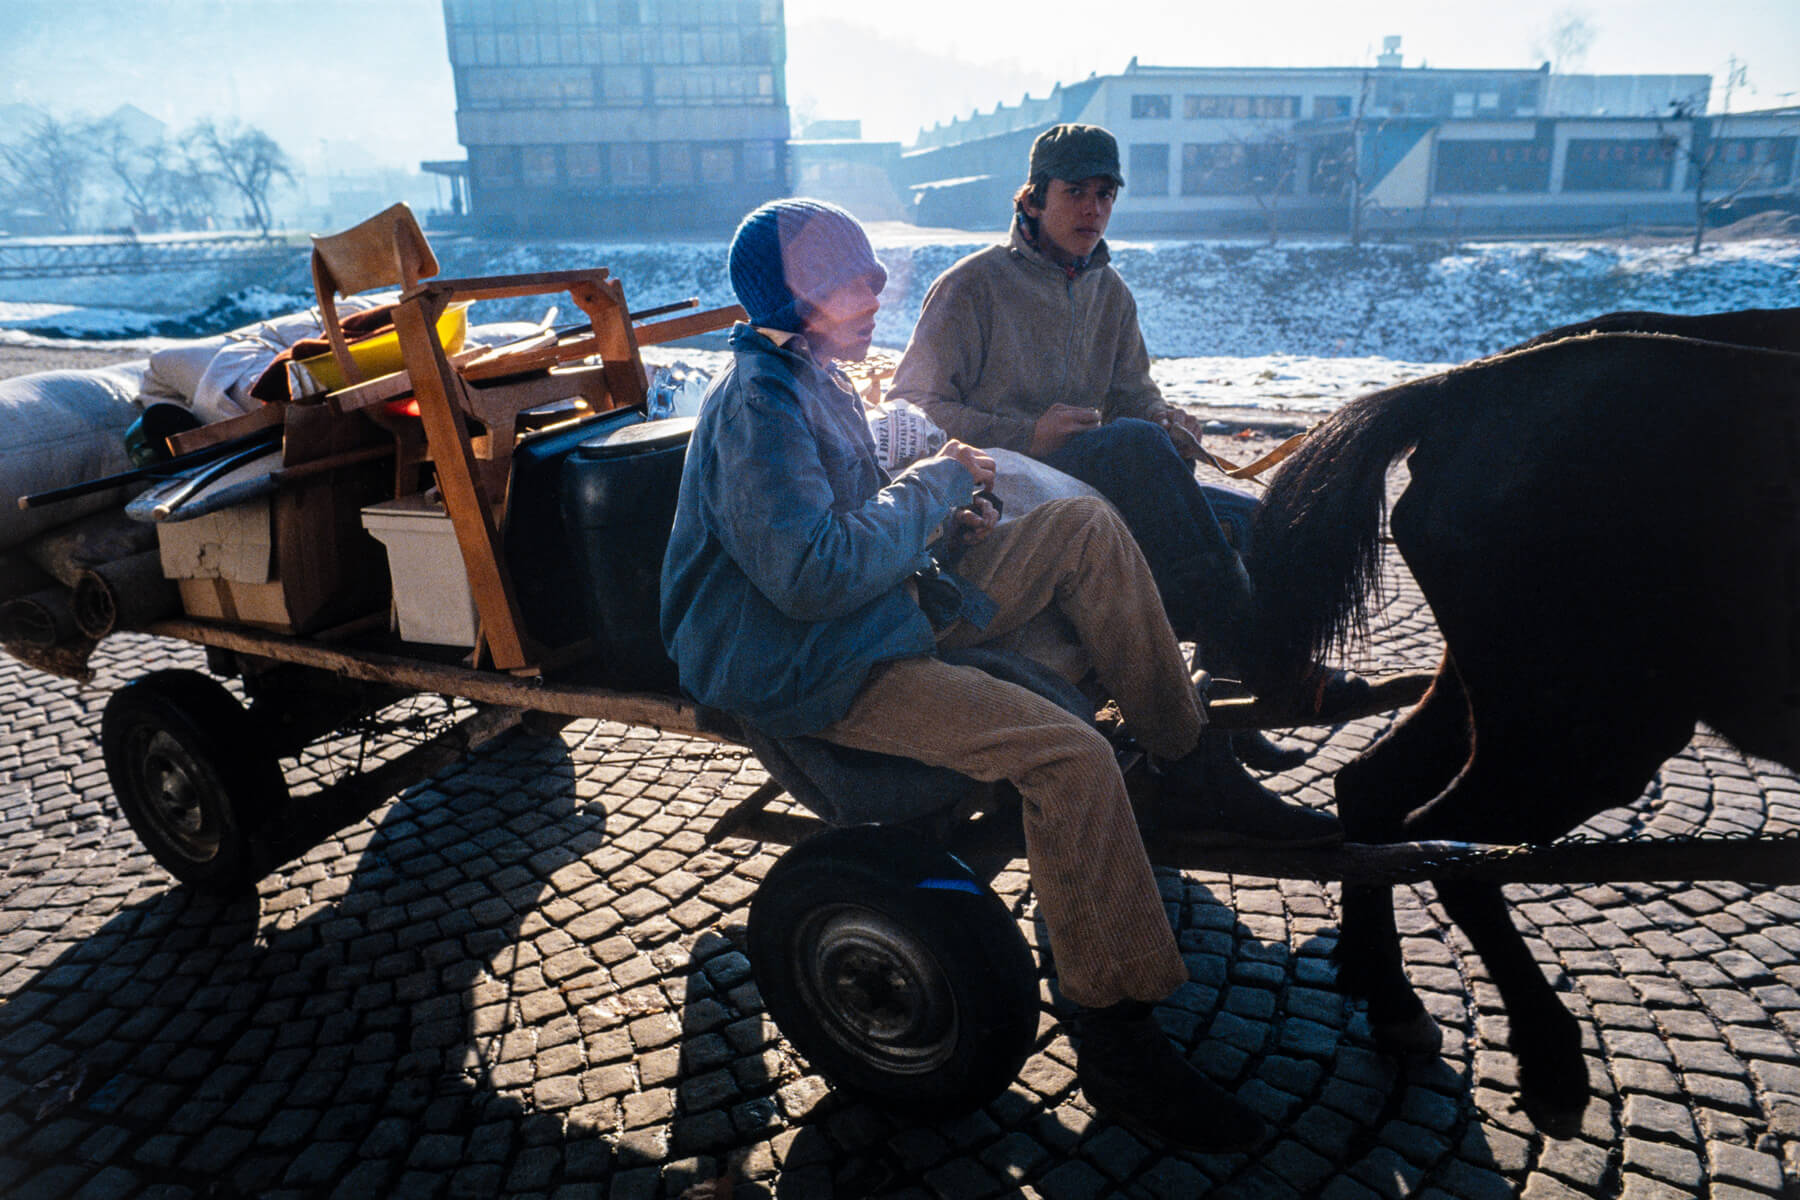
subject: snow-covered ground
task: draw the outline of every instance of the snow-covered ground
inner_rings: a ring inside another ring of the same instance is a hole
[[[1448,252],[1440,245],[1365,246],[1294,242],[1275,246],[1199,241],[1126,241],[1113,244],[1113,262],[1133,288],[1157,377],[1173,400],[1235,407],[1324,412],[1368,389],[1492,353],[1554,326],[1608,311],[1638,309],[1688,313],[1800,305],[1800,241],[1790,237],[1713,243],[1696,259],[1679,244],[1635,245],[1601,242],[1471,243]],[[0,345],[92,341],[152,350],[172,338],[206,335],[307,306],[312,296],[302,257],[291,269],[254,281],[207,273],[0,284]],[[446,275],[484,275],[603,263],[624,281],[632,304],[648,306],[695,295],[706,306],[731,303],[723,244],[496,243],[449,239],[436,247]],[[891,274],[875,342],[892,352],[903,348],[930,280],[989,239],[877,228],[874,241]],[[486,319],[537,318],[543,302],[484,307]]]

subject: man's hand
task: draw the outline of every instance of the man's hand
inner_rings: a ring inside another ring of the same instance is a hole
[[[1035,423],[1029,452],[1031,457],[1042,458],[1057,451],[1074,435],[1097,428],[1101,422],[1100,413],[1092,408],[1059,404],[1051,406]]]
[[[1200,461],[1204,452],[1201,440],[1205,423],[1192,415],[1171,406],[1156,413],[1152,419],[1167,431],[1177,450],[1183,458],[1191,462]]]
[[[984,495],[977,495],[968,506],[957,508],[951,515],[947,543],[959,551],[982,542],[998,524],[1000,514],[998,510]]]
[[[962,464],[972,474],[976,490],[990,488],[995,480],[996,468],[994,460],[985,452],[954,439],[949,439],[935,457],[952,459]]]

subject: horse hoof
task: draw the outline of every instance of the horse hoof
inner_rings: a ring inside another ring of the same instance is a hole
[[[1591,1094],[1585,1059],[1577,1051],[1569,1061],[1548,1062],[1534,1065],[1521,1062],[1519,1107],[1540,1131],[1549,1137],[1566,1138],[1579,1134]]]
[[[1434,1055],[1440,1051],[1442,1044],[1442,1031],[1428,1012],[1421,1010],[1403,1019],[1370,1022],[1373,1036],[1378,1047],[1386,1052],[1398,1055]]]
[[[1547,1098],[1521,1093],[1519,1107],[1541,1133],[1549,1138],[1564,1139],[1577,1136],[1582,1128],[1589,1099],[1584,1086],[1583,1093],[1579,1098],[1569,1097]]]

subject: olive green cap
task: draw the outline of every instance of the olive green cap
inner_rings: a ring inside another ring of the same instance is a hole
[[[1110,132],[1100,126],[1077,124],[1058,124],[1036,137],[1030,152],[1029,174],[1033,179],[1041,174],[1075,183],[1096,176],[1108,176],[1120,187],[1124,186],[1116,140]]]

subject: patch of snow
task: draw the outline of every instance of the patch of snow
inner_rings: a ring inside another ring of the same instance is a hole
[[[1714,243],[1696,258],[1678,244],[1469,242],[1450,252],[1439,246],[1290,241],[1277,246],[1185,240],[1127,240],[1111,243],[1113,264],[1133,289],[1156,376],[1174,400],[1323,412],[1372,387],[1488,355],[1562,324],[1625,308],[1687,313],[1791,306],[1800,301],[1800,240],[1771,238]],[[288,268],[242,281],[226,274],[159,276],[0,284],[0,344],[69,339],[150,346],[157,339],[204,336],[312,305],[304,252]],[[495,242],[452,238],[435,247],[446,276],[476,276],[605,264],[626,285],[628,304],[644,308],[693,297],[705,308],[733,304],[724,243]],[[894,353],[905,347],[927,287],[957,260],[1001,238],[883,223],[871,228],[871,240],[890,274],[875,332],[875,346]],[[549,297],[482,304],[479,320],[538,320]],[[565,306],[558,318],[567,325],[581,318]]]

